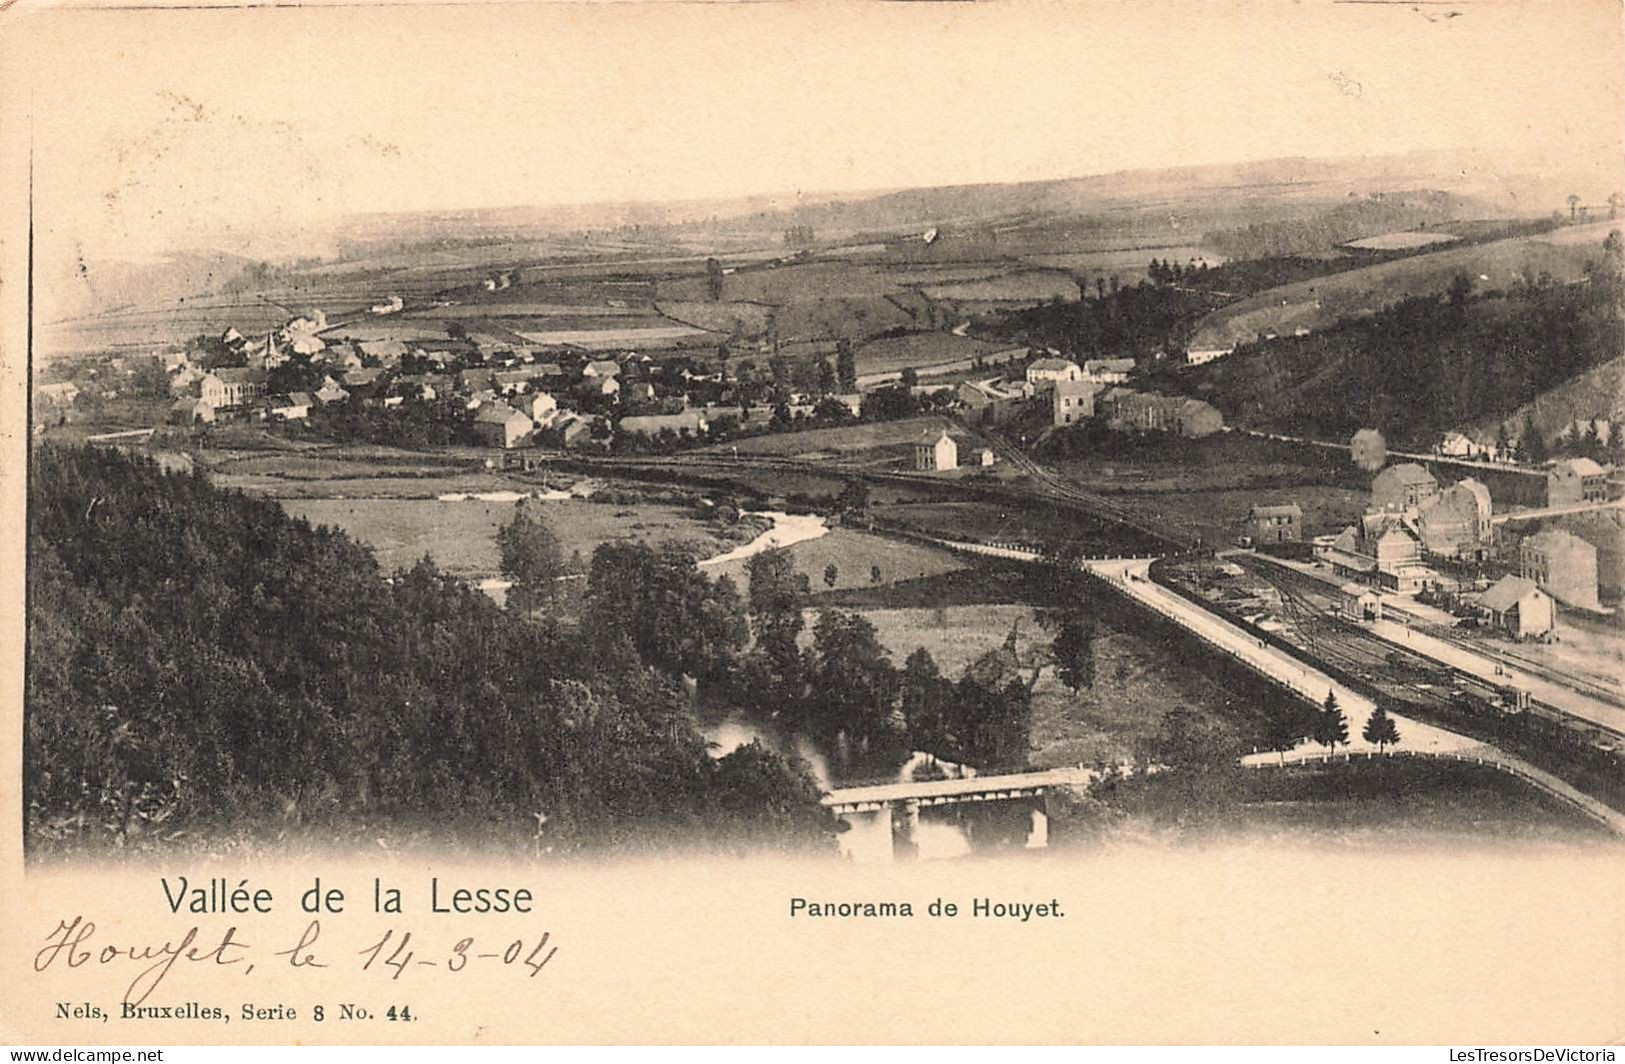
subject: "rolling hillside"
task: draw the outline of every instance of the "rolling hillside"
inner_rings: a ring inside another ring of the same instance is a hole
[[[1479,290],[1508,290],[1522,278],[1537,279],[1543,273],[1559,284],[1581,279],[1587,262],[1600,261],[1602,241],[1620,222],[1605,221],[1565,228],[1549,234],[1508,239],[1475,246],[1451,248],[1270,289],[1209,314],[1199,322],[1189,345],[1196,349],[1226,347],[1271,333],[1287,337],[1299,329],[1315,331],[1327,328],[1341,319],[1365,316],[1409,297],[1442,294],[1458,274],[1467,274]]]

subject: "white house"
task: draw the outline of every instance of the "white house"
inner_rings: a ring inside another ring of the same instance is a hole
[[[1029,364],[1026,369],[1026,381],[1036,388],[1053,384],[1062,381],[1074,382],[1081,379],[1082,371],[1078,365],[1070,360],[1059,358],[1040,358]]]
[[[915,445],[915,469],[925,471],[950,471],[958,468],[957,445],[944,427],[937,436],[927,432]]]

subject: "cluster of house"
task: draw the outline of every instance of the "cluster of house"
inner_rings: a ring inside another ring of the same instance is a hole
[[[1028,364],[1024,380],[1017,382],[965,382],[959,386],[957,399],[969,419],[982,423],[1002,423],[1019,413],[1027,401],[1046,395],[1050,401],[1052,426],[1064,427],[1100,417],[1110,429],[1121,431],[1167,432],[1197,439],[1223,430],[1223,415],[1209,403],[1189,398],[1136,391],[1124,386],[1136,364],[1132,358],[1086,360],[1082,365],[1061,357],[1043,357]]]
[[[1445,487],[1426,469],[1417,463],[1401,463],[1384,468],[1373,480],[1369,505],[1358,521],[1336,535],[1315,538],[1312,553],[1340,575],[1388,592],[1412,593],[1440,579],[1433,565],[1443,562],[1483,561],[1491,550],[1493,502],[1488,487],[1470,477]],[[1597,592],[1597,551],[1593,545],[1565,530],[1548,529],[1524,538],[1518,546],[1518,571],[1501,579],[1480,596],[1477,603],[1487,622],[1520,639],[1548,636],[1556,627],[1555,601],[1576,609],[1599,611]],[[1255,544],[1296,542],[1302,538],[1302,509],[1296,504],[1254,505],[1247,518],[1249,536]]]
[[[300,318],[253,341],[230,328],[220,340],[244,365],[203,370],[182,351],[166,357],[174,403],[169,420],[182,424],[211,423],[226,417],[284,421],[305,420],[314,409],[352,399],[389,408],[410,400],[432,401],[456,398],[471,415],[472,430],[481,443],[505,449],[527,445],[540,430],[555,430],[566,447],[605,433],[610,423],[595,413],[611,406],[628,413],[615,424],[615,432],[654,438],[666,433],[679,437],[703,436],[725,418],[747,427],[772,419],[773,409],[730,403],[724,375],[662,365],[645,355],[628,352],[617,358],[556,355],[561,361],[545,361],[534,348],[516,347],[487,349],[466,338],[417,345],[397,340],[324,342],[314,334],[326,324],[319,316]],[[272,370],[297,356],[323,374],[319,386],[289,394],[270,394],[267,385]],[[861,396],[855,393],[823,397],[792,394],[787,405],[790,415],[812,416],[821,403],[835,402],[855,417],[861,411]],[[401,362],[409,356],[417,369],[428,365],[430,372],[401,372]],[[654,382],[669,377],[659,389]]]

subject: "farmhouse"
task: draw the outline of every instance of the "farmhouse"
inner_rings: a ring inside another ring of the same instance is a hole
[[[1382,470],[1373,481],[1371,509],[1392,512],[1416,508],[1439,492],[1439,487],[1435,478],[1417,463],[1400,463]]]
[[[265,371],[248,368],[222,368],[205,375],[201,383],[201,397],[217,410],[235,408],[249,403],[263,395],[265,391]]]
[[[473,426],[475,434],[485,445],[503,448],[512,448],[531,433],[535,425],[525,414],[501,402],[490,402],[482,405],[474,418]]]
[[[349,398],[350,393],[329,378],[315,394],[315,398],[324,405],[328,405],[343,402]]]
[[[1052,395],[1052,423],[1057,426],[1073,424],[1093,416],[1095,412],[1095,398],[1103,386],[1095,382],[1073,379],[1058,381],[1054,384]]]
[[[1121,358],[1117,359],[1106,359],[1086,360],[1082,366],[1083,378],[1098,383],[1122,383],[1127,381],[1130,373],[1134,369],[1135,361],[1131,358]]]
[[[1208,349],[1191,349],[1186,352],[1186,361],[1189,366],[1199,366],[1227,356],[1233,352],[1233,348],[1210,348]]]
[[[936,436],[929,431],[914,444],[915,460],[915,469],[923,471],[950,471],[958,468],[957,445],[944,427]]]
[[[1036,388],[1042,388],[1062,381],[1073,382],[1080,380],[1082,373],[1078,365],[1072,361],[1060,358],[1040,358],[1029,364],[1026,369],[1025,380]]]
[[[1443,434],[1437,451],[1441,456],[1467,458],[1475,456],[1478,452],[1478,446],[1468,437],[1459,431],[1450,431]]]
[[[215,421],[215,411],[213,406],[204,399],[190,397],[178,399],[171,407],[167,418],[171,424],[191,425],[201,423],[211,423]]]
[[[1523,539],[1519,546],[1519,576],[1535,581],[1540,588],[1567,606],[1596,611],[1601,608],[1597,598],[1597,550],[1592,544],[1565,530],[1547,529]]]
[[[79,394],[79,388],[72,382],[62,382],[41,385],[36,388],[36,395],[43,401],[51,405],[70,406],[75,401]]]
[[[1279,505],[1255,505],[1250,508],[1247,519],[1250,534],[1255,544],[1301,542],[1303,511],[1297,503]]]
[[[1607,497],[1606,470],[1590,458],[1575,458],[1557,462],[1547,474],[1547,506],[1577,505],[1583,502],[1604,501]]]
[[[501,393],[507,395],[522,393],[528,389],[532,373],[529,369],[507,369],[493,372],[490,376],[495,389]]]
[[[267,416],[283,421],[302,420],[307,418],[314,401],[308,393],[298,392],[284,395],[270,397],[265,402],[265,412]]]
[[[594,376],[585,377],[576,387],[579,394],[590,397],[612,397],[617,396],[621,388],[619,380],[613,376],[598,377]]]
[[[535,392],[532,396],[529,408],[529,415],[538,428],[545,428],[551,425],[558,413],[558,405],[553,396],[546,392]]]
[[[610,378],[618,375],[621,367],[615,360],[594,360],[588,362],[583,368],[582,377]]]
[[[1487,624],[1503,631],[1517,639],[1540,638],[1552,632],[1557,625],[1552,597],[1542,590],[1530,578],[1508,575],[1494,585],[1479,598],[1478,606]]]

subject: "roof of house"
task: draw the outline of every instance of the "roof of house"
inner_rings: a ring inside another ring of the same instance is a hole
[[[1289,503],[1285,504],[1275,504],[1253,505],[1248,514],[1253,517],[1270,516],[1285,516],[1302,517],[1302,509],[1297,503]]]
[[[1502,612],[1539,590],[1534,580],[1523,577],[1507,575],[1480,596],[1479,605],[1494,612]]]
[[[1070,360],[1058,358],[1041,358],[1029,364],[1028,371],[1055,372],[1071,370],[1077,370],[1078,366]]]
[[[474,420],[478,424],[490,424],[505,425],[509,423],[516,417],[529,422],[529,418],[520,411],[500,402],[483,403],[476,414]]]
[[[233,367],[216,369],[211,373],[223,383],[236,384],[263,383],[266,375],[264,370],[256,367]]]
[[[1386,478],[1391,481],[1396,481],[1403,484],[1437,483],[1436,479],[1422,466],[1416,463],[1405,462],[1389,466],[1378,474],[1377,479]]]
[[[1134,368],[1136,361],[1132,358],[1120,358],[1116,359],[1102,359],[1086,360],[1083,365],[1083,369],[1087,372],[1102,371],[1111,371],[1126,372]]]
[[[947,428],[943,427],[939,430],[927,430],[916,438],[916,446],[932,446],[944,439],[953,440]]]
[[[1607,471],[1601,465],[1589,458],[1582,457],[1569,459],[1556,463],[1555,469],[1560,471],[1566,468],[1575,475],[1583,477],[1601,475]]]
[[[583,375],[606,376],[611,376],[619,373],[621,367],[618,362],[611,360],[594,360],[587,363],[583,369]]]
[[[1542,551],[1562,550],[1567,551],[1578,549],[1583,552],[1596,553],[1596,548],[1586,540],[1564,529],[1548,528],[1526,537],[1520,542],[1520,546]]]
[[[1104,390],[1104,386],[1099,382],[1084,380],[1064,380],[1056,382],[1055,391],[1056,395],[1075,396],[1089,394],[1098,394]]]

